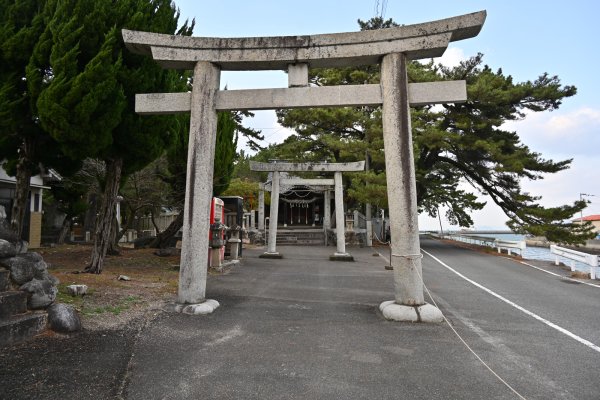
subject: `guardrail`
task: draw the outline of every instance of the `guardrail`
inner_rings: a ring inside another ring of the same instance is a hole
[[[571,271],[575,271],[575,261],[581,262],[590,266],[590,279],[596,279],[596,269],[599,263],[597,255],[590,254],[566,248],[561,247],[554,245],[550,246],[551,253],[555,255],[555,264],[559,266],[559,256],[567,258],[571,260]]]
[[[498,249],[498,253],[501,253],[501,249],[506,249],[509,255],[512,255],[512,250],[520,250],[521,256],[526,247],[525,241],[512,241],[497,239],[493,237],[484,236],[468,235],[457,235],[453,234],[451,235],[446,235],[442,236],[436,235],[434,236],[442,237],[448,239],[460,241],[466,243],[479,245],[486,246]]]
[[[494,247],[498,249],[498,253],[501,253],[501,249],[506,249],[509,255],[512,255],[512,250],[520,250],[521,256],[526,247],[526,241],[511,241],[496,239],[494,242]]]

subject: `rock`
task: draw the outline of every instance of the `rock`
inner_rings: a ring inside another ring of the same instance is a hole
[[[19,285],[21,285],[29,281],[35,277],[36,278],[42,280],[48,279],[47,265],[43,260],[42,256],[37,253],[25,253],[23,254],[19,254],[13,257],[2,259],[0,261],[0,265],[1,265],[7,268],[11,271],[11,279]]]
[[[43,261],[43,258],[39,253],[35,252],[26,252],[28,253],[19,254],[18,256],[22,258],[30,261],[33,262]]]
[[[14,243],[18,255],[19,254],[27,253],[28,249],[28,242],[23,240],[20,240]]]
[[[57,287],[53,284],[51,280],[42,280],[34,278],[20,287],[19,289],[28,292],[30,295],[28,299],[28,308],[33,309],[40,309],[49,306],[56,298],[58,291]]]
[[[34,278],[34,263],[20,256],[17,256],[1,260],[0,259],[0,264],[5,267],[11,271],[11,278],[16,284],[20,285],[24,284]]]
[[[129,281],[131,280],[131,278],[125,275],[119,275],[118,278],[118,280]]]
[[[19,241],[19,239],[17,235],[10,229],[8,227],[6,223],[4,224],[1,222],[7,222],[4,220],[0,220],[0,239],[5,240],[12,243]]]
[[[49,274],[48,274],[46,279],[50,281],[54,286],[58,286],[60,284],[60,280],[54,276]]]
[[[49,274],[48,273],[48,266],[44,260],[33,263],[34,277],[34,278],[42,280],[47,279],[48,279]]]
[[[75,285],[71,285],[67,286],[67,291],[73,296],[81,295],[82,296],[86,294],[87,292],[88,287],[87,285],[79,284],[73,284]]]
[[[0,258],[8,258],[13,257],[17,254],[17,250],[13,244],[6,240],[2,239],[0,239]]]
[[[51,329],[57,332],[66,333],[80,331],[82,327],[80,318],[78,313],[72,306],[60,303],[56,303],[48,307],[48,322]]]

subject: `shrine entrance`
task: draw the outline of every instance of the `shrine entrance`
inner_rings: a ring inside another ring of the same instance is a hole
[[[290,228],[294,227],[303,228],[309,227],[322,226],[322,221],[321,216],[324,200],[322,193],[313,190],[306,186],[296,186],[286,191],[283,191],[280,198],[282,209],[278,218],[282,223],[283,227]]]
[[[240,38],[214,38],[178,36],[126,30],[122,31],[124,43],[133,52],[152,56],[164,68],[194,69],[192,93],[136,94],[136,111],[143,114],[177,113],[190,112],[190,128],[186,193],[178,299],[174,310],[192,314],[206,314],[218,307],[218,301],[205,299],[206,288],[209,229],[209,208],[212,192],[213,167],[218,111],[309,107],[382,106],[383,131],[391,234],[391,262],[394,272],[395,299],[381,303],[380,308],[385,318],[400,321],[438,322],[443,319],[440,310],[424,302],[416,191],[416,183],[410,113],[410,106],[466,101],[466,81],[408,83],[407,65],[410,60],[425,59],[442,56],[450,42],[474,37],[480,32],[486,17],[485,10],[475,13],[419,24],[369,31],[303,36]],[[308,85],[308,68],[330,68],[379,64],[381,72],[380,84],[351,85],[318,87]],[[221,70],[284,70],[288,72],[288,89],[219,90]],[[273,195],[279,191],[279,173],[273,169]],[[271,201],[271,215],[277,218],[279,201]],[[341,185],[341,171],[335,171],[335,186]],[[340,249],[340,237],[338,233],[338,253]]]

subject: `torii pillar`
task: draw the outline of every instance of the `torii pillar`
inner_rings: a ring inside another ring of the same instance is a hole
[[[395,299],[379,305],[385,318],[402,321],[438,322],[442,320],[441,311],[424,302],[416,204],[415,173],[413,164],[409,105],[442,104],[466,101],[466,81],[407,83],[406,61],[442,56],[450,42],[475,37],[480,31],[487,16],[484,11],[424,23],[370,31],[303,36],[258,38],[199,38],[122,30],[123,40],[132,52],[151,56],[165,68],[194,69],[194,87],[191,93],[136,94],[136,112],[143,114],[191,113],[191,122],[183,238],[177,310],[194,314],[211,312],[218,304],[215,300],[205,300],[206,272],[208,254],[208,208],[213,189],[205,183],[212,181],[217,111],[318,107],[375,106],[383,104],[384,137],[392,242],[392,265],[394,269]],[[308,83],[308,68],[325,68],[381,64],[381,84],[311,87]],[[220,70],[288,70],[288,88],[219,91]]]
[[[265,194],[264,186],[261,185],[259,188],[258,201],[258,230],[262,232],[264,232],[265,226],[265,200],[264,196]]]

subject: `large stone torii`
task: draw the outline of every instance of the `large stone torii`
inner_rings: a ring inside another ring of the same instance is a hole
[[[191,112],[183,238],[178,296],[174,310],[194,314],[210,313],[218,306],[218,301],[205,299],[207,271],[209,228],[209,206],[212,194],[213,165],[216,136],[217,111],[308,107],[382,105],[383,129],[391,235],[392,264],[394,272],[395,299],[380,304],[384,318],[407,321],[441,321],[442,315],[438,309],[424,302],[411,127],[409,106],[466,101],[466,85],[465,81],[420,83],[408,83],[407,61],[442,56],[450,42],[474,37],[481,31],[487,12],[480,12],[424,23],[378,30],[305,36],[230,38],[187,37],[126,30],[122,31],[124,42],[133,53],[150,55],[164,68],[194,69],[192,93],[136,94],[136,111],[142,114],[157,114]],[[381,63],[381,84],[322,87],[308,86],[308,67],[341,67]],[[251,90],[219,90],[221,70],[288,70],[288,88]]]

